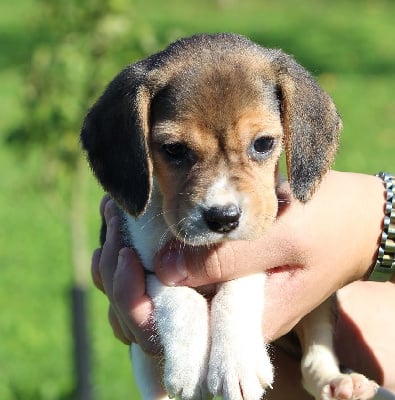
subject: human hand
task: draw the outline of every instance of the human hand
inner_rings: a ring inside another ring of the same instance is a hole
[[[395,284],[388,282],[384,283],[380,282],[357,281],[341,289],[338,293],[339,313],[334,337],[336,350],[342,364],[369,377],[385,387],[395,393],[395,347],[393,341],[395,337],[395,307],[391,307],[395,302]]]
[[[383,210],[383,186],[379,179],[362,175],[331,173],[331,177],[326,179],[318,192],[308,204],[291,203],[261,241],[264,245],[258,243],[232,242],[230,249],[223,246],[212,249],[210,253],[198,252],[199,260],[195,262],[197,254],[187,248],[183,253],[185,270],[170,262],[175,257],[162,252],[158,255],[157,275],[166,283],[173,285],[181,275],[179,283],[195,286],[231,279],[247,274],[280,266],[277,271],[270,273],[266,290],[266,306],[264,331],[268,339],[275,339],[288,331],[308,312],[341,286],[364,275],[374,259],[380,234]],[[155,352],[148,339],[150,335],[149,317],[153,307],[145,292],[144,278],[137,256],[129,249],[122,249],[118,267],[116,253],[120,246],[116,228],[117,218],[113,219],[110,211],[115,205],[108,203],[106,209],[106,219],[110,227],[107,237],[109,244],[95,254],[92,271],[96,285],[108,291],[111,304],[110,319],[115,333],[124,343],[136,340],[145,348]],[[236,264],[237,259],[250,261],[245,263]],[[196,268],[202,262],[204,269]],[[330,226],[325,226],[324,221],[328,221]],[[322,242],[327,245],[323,251]],[[365,201],[356,202],[358,198]]]
[[[335,328],[334,342],[340,364],[360,373],[374,380],[388,390],[395,394],[395,347],[393,343],[395,331],[395,307],[387,307],[382,305],[395,304],[395,287],[391,282],[384,283],[357,281],[346,286],[338,291],[338,316]],[[274,344],[271,350],[271,354],[276,372],[274,389],[267,392],[266,400],[279,400],[291,398],[301,400],[312,400],[300,384],[302,378],[300,371],[300,362],[286,353]]]
[[[184,247],[182,252],[173,245],[161,250],[157,257],[156,275],[167,285],[186,285],[195,287],[212,283],[234,279],[252,273],[269,270],[265,291],[265,303],[264,330],[267,340],[273,340],[286,333],[303,317],[337,290],[348,283],[361,278],[366,274],[376,255],[383,217],[384,195],[384,187],[381,180],[373,176],[332,171],[326,176],[312,199],[306,205],[293,200],[285,207],[277,220],[258,241],[229,241],[211,249],[201,248],[197,253],[195,248]]]
[[[170,285],[181,284],[195,287],[232,279],[264,270],[269,270],[265,293],[266,305],[263,329],[268,340],[274,340],[287,332],[305,315],[341,287],[365,275],[376,254],[383,216],[384,188],[380,179],[372,176],[337,172],[333,171],[325,177],[317,192],[307,204],[291,201],[271,228],[257,241],[227,242],[209,249],[202,247],[197,253],[196,248],[184,247],[182,253],[175,245],[165,248],[158,254],[156,274],[164,283]],[[146,312],[152,308],[136,294],[144,294],[145,289],[143,274],[136,255],[130,250],[122,250],[120,259],[121,265],[116,269],[116,265],[120,243],[116,224],[119,223],[113,202],[107,203],[108,198],[102,202],[102,209],[107,201],[105,217],[109,226],[106,242],[102,251],[98,250],[94,260],[93,275],[100,288],[100,278],[111,303],[114,294],[122,300],[122,304],[128,300],[122,290],[125,281],[116,279],[124,269],[124,261],[129,265],[128,274],[135,275],[136,293],[129,288],[126,292],[133,294]],[[114,310],[110,311],[110,318],[121,313],[113,304]]]
[[[109,321],[117,338],[127,345],[133,342],[139,343],[146,352],[156,354],[160,352],[157,344],[152,341],[152,326],[150,318],[152,311],[152,302],[145,292],[145,280],[144,271],[137,256],[131,249],[125,248],[121,249],[120,222],[114,202],[106,195],[102,200],[100,207],[100,213],[104,217],[107,227],[106,239],[103,247],[95,250],[92,259],[92,276],[95,286],[106,294],[110,302],[108,314]]]

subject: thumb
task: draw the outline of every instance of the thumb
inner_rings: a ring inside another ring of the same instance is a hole
[[[201,246],[197,247],[191,246],[186,246],[180,242],[174,241],[161,250],[157,255],[155,261],[155,271],[159,279],[167,285],[172,286],[182,285],[195,287],[203,285],[231,279],[233,278],[236,262],[232,247],[226,244],[210,246],[210,247]]]
[[[196,287],[219,282],[227,281],[251,274],[285,265],[293,264],[285,245],[278,238],[275,230],[256,241],[236,241],[226,242],[210,247],[199,247],[187,246],[179,242],[171,242],[156,255],[155,262],[155,273],[164,284],[171,286],[187,286]]]

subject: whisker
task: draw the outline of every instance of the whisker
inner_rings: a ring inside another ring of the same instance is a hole
[[[181,220],[177,221],[177,223],[173,224],[170,226],[168,226],[167,230],[163,233],[159,241],[159,250],[165,244],[167,235],[170,231],[171,235],[174,235],[171,233],[172,231],[171,227],[172,228],[177,228],[178,225],[183,223],[184,222],[186,218],[182,218]],[[173,242],[172,245],[173,247]]]
[[[162,211],[154,215],[140,227],[140,230],[143,231],[147,226],[148,225],[153,222],[156,218],[161,217],[166,214],[170,210],[164,211],[162,209]],[[156,208],[160,208],[162,207],[158,207]]]
[[[166,242],[167,235],[170,230],[169,227],[161,236],[158,242],[158,245],[157,250],[161,249],[164,245]]]

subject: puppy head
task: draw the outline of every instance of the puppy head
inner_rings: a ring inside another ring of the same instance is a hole
[[[307,201],[334,158],[341,122],[331,99],[321,89],[309,74],[290,57],[277,50],[264,49],[240,36],[228,34],[200,35],[176,42],[162,52],[129,67],[118,75],[86,117],[81,136],[83,144],[94,172],[103,186],[124,209],[136,217],[143,212],[149,201],[154,174],[163,197],[163,214],[169,226],[179,238],[195,243],[220,240],[224,237],[248,239],[259,235],[277,214],[277,203],[275,190],[277,163],[284,143],[286,153],[289,178],[294,196],[301,201]]]
[[[225,238],[250,239],[260,234],[266,225],[272,221],[277,212],[276,185],[276,166],[281,152],[283,132],[274,83],[258,80],[247,64],[236,57],[227,64],[214,60],[208,64],[191,66],[187,73],[171,82],[153,98],[151,109],[151,130],[149,143],[156,180],[163,198],[162,209],[167,224],[176,236],[187,242],[197,244],[219,241]]]

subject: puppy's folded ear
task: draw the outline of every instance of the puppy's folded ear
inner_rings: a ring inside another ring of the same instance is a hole
[[[130,66],[119,74],[110,84],[104,93],[86,116],[81,133],[81,141],[93,171],[105,190],[109,192],[119,205],[132,215],[136,216],[143,212],[149,200],[152,183],[152,167],[147,148],[149,101],[149,93],[143,84],[143,69],[136,66]]]
[[[279,51],[274,62],[279,88],[283,123],[285,134],[285,146],[288,174],[292,191],[295,197],[302,202],[306,202],[314,192],[322,177],[329,169],[334,159],[338,144],[339,133],[342,127],[341,119],[329,95],[325,93],[310,74],[291,57]]]

